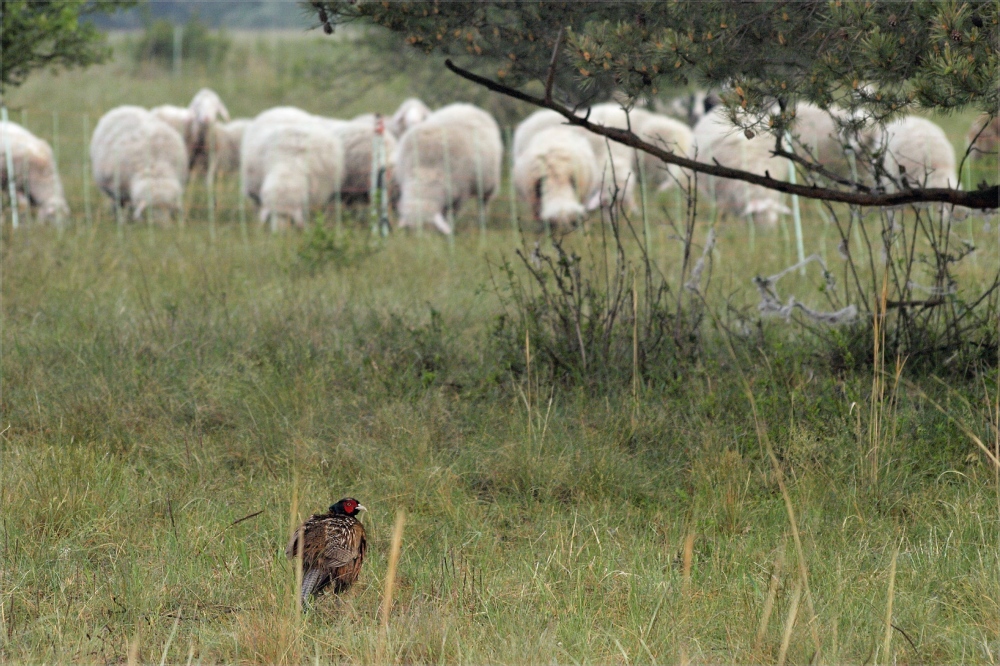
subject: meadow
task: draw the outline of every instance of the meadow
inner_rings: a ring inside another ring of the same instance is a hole
[[[115,61],[83,72],[40,73],[8,97],[14,118],[55,143],[74,218],[66,228],[10,224],[5,200],[2,244],[0,503],[0,660],[5,662],[172,663],[658,662],[995,663],[1000,659],[1000,476],[983,449],[1000,452],[998,371],[911,370],[905,359],[838,365],[827,337],[783,320],[757,317],[753,276],[774,274],[796,261],[788,229],[718,224],[701,353],[650,381],[635,381],[631,365],[603,382],[560,382],[541,370],[539,358],[501,338],[505,260],[525,275],[513,252],[552,244],[501,191],[482,231],[470,206],[452,243],[431,232],[371,236],[367,210],[326,213],[311,231],[271,235],[240,204],[232,177],[218,184],[216,213],[208,216],[204,182],[191,183],[183,225],[118,224],[106,200],[86,182],[84,128],[117,103],[184,103],[203,84],[217,89],[235,117],[283,103],[338,117],[393,108],[413,93],[435,103],[463,98],[485,105],[508,127],[527,111],[452,81],[429,64],[385,54],[398,73],[382,80],[365,49],[312,37],[235,35],[225,63],[208,71],[193,64],[179,75],[130,60],[121,36]],[[310,613],[300,614],[284,543],[299,520],[349,494],[364,502],[371,549],[358,585],[340,598],[323,597]],[[662,195],[649,206],[652,260],[674,284],[683,248],[664,220],[683,206],[675,195]],[[956,225],[978,248],[962,270],[968,285],[991,280],[1000,256],[996,218]],[[803,203],[805,248],[837,266],[837,240],[813,205]],[[781,292],[819,305],[824,282],[813,266],[782,279]],[[391,535],[399,511],[406,515],[391,614],[382,616]],[[598,248],[603,226],[596,219],[565,240],[573,248]],[[942,119],[959,148],[972,114]],[[695,238],[700,253],[712,213],[701,204]],[[729,334],[727,312],[750,321],[748,334]]]

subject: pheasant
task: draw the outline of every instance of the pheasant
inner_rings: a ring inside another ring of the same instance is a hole
[[[363,524],[357,520],[356,516],[367,509],[354,498],[344,498],[329,507],[326,514],[314,514],[299,527],[292,536],[285,551],[287,558],[292,559],[302,554],[302,580],[301,595],[303,608],[306,608],[311,596],[321,592],[331,585],[335,594],[342,592],[351,586],[357,579],[361,569],[366,550],[365,530]]]

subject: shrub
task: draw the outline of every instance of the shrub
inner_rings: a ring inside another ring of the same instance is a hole
[[[230,40],[223,32],[213,33],[205,23],[201,21],[197,14],[192,14],[185,25],[181,27],[181,62],[195,62],[207,68],[216,67],[222,63],[230,46]],[[175,35],[175,25],[168,20],[160,19],[146,23],[144,34],[133,47],[133,59],[138,64],[149,62],[167,68],[171,67],[174,59]]]
[[[622,385],[669,380],[676,375],[678,366],[696,360],[702,352],[702,324],[707,311],[703,295],[710,277],[711,250],[715,235],[710,229],[701,255],[694,251],[695,207],[690,204],[684,220],[667,219],[684,248],[681,287],[673,286],[650,258],[642,230],[637,232],[631,220],[613,206],[609,224],[599,226],[600,242],[590,244],[591,250],[580,256],[559,237],[552,238],[552,251],[544,251],[537,242],[533,251],[516,251],[527,275],[523,278],[510,262],[503,263],[494,285],[505,306],[493,333],[505,365],[516,372],[524,371],[530,353],[533,374],[539,370],[559,382],[599,386],[609,383]],[[626,251],[633,241],[638,253]]]

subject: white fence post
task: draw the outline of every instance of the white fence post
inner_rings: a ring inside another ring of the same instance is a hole
[[[16,230],[19,226],[19,214],[17,202],[13,156],[8,133],[9,127],[8,109],[5,104],[0,107],[0,120],[3,124],[3,141],[5,156],[9,195],[12,219],[12,227]]]

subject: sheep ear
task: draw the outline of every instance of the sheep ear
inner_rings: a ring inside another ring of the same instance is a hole
[[[586,205],[587,212],[595,210],[600,207],[601,203],[601,192],[597,191],[588,201]]]

